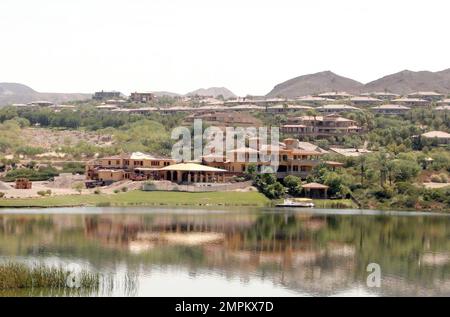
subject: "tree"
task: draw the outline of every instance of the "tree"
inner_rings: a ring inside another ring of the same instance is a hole
[[[284,177],[283,182],[284,184],[287,188],[288,193],[293,196],[297,196],[300,195],[302,188],[301,186],[302,182],[300,178],[296,176],[291,175]]]

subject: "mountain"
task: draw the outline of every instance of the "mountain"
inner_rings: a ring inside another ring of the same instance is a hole
[[[153,91],[155,92],[151,92],[157,97],[165,97],[163,96],[170,97],[178,97],[182,95],[177,93],[165,91]]]
[[[206,96],[217,97],[221,95],[222,95],[224,99],[234,98],[238,97],[235,94],[228,89],[224,87],[211,87],[206,89],[200,88],[185,95],[189,96],[193,96],[195,95],[202,96]]]
[[[442,93],[450,93],[450,69],[436,72],[426,71],[414,71],[406,70],[386,76],[368,83],[365,85],[357,81],[337,75],[330,71],[326,71],[297,77],[276,85],[267,95],[267,97],[275,97],[280,96],[290,98],[323,92],[336,91],[344,91],[355,94],[363,92],[381,92],[386,91],[403,95],[418,91],[434,91]]]
[[[355,93],[360,91],[364,85],[361,83],[352,79],[340,76],[330,71],[325,71],[317,73],[310,74],[297,77],[286,81],[275,86],[267,95],[267,97],[277,97],[279,96],[291,98],[301,96],[323,92],[336,91],[345,91],[351,93]]]
[[[364,90],[368,92],[379,91],[387,91],[403,95],[417,91],[434,91],[444,93],[450,92],[450,68],[439,72],[421,71],[414,71],[406,70],[386,76],[368,83],[364,86]]]
[[[0,83],[0,107],[16,103],[28,103],[33,101],[42,100],[49,101],[55,103],[63,103],[69,101],[88,99],[92,98],[90,94],[72,93],[44,93],[38,92],[27,86],[22,84],[16,83]]]

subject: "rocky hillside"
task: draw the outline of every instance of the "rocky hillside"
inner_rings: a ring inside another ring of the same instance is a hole
[[[195,95],[202,96],[206,96],[217,97],[221,95],[224,99],[235,98],[238,97],[232,92],[228,89],[224,87],[209,87],[211,88],[203,89],[205,88],[198,89],[187,94],[185,95],[189,96],[193,96]]]
[[[69,101],[89,99],[91,98],[91,94],[71,93],[44,93],[38,92],[27,86],[22,84],[16,83],[0,83],[0,106],[3,106],[16,103],[26,103],[38,100],[43,100],[52,102],[57,103],[63,103]]]
[[[338,75],[330,71],[325,71],[318,73],[300,76],[289,80],[279,84],[274,87],[267,97],[277,97],[279,96],[291,98],[301,96],[323,92],[334,91],[345,91],[351,93],[357,93],[362,89],[364,85],[357,81],[344,77]]]
[[[438,72],[422,71],[417,72],[406,70],[380,78],[380,79],[368,83],[364,86],[364,90],[368,92],[379,91],[387,91],[403,95],[417,91],[434,91],[444,93],[450,92],[450,69]]]
[[[273,89],[267,96],[272,97],[282,96],[290,98],[323,92],[336,91],[344,91],[355,94],[363,92],[380,92],[387,91],[403,95],[417,91],[434,91],[444,93],[450,93],[450,68],[439,72],[421,71],[413,71],[405,70],[394,74],[388,75],[364,85],[357,81],[337,75],[332,72],[328,71],[307,75],[297,77],[276,85]]]

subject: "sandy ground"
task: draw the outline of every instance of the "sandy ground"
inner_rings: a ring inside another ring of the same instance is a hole
[[[33,182],[32,189],[17,189],[13,188],[8,190],[2,190],[5,194],[5,198],[21,198],[40,197],[36,192],[42,191],[51,190],[52,195],[62,195],[79,194],[76,190],[69,188],[57,188],[49,187],[47,182]],[[8,184],[11,185],[13,184]]]
[[[434,189],[442,188],[450,186],[450,183],[437,183],[429,182],[427,183],[423,183],[423,184],[425,188]]]
[[[33,182],[32,189],[17,189],[13,188],[0,190],[1,192],[5,193],[5,198],[29,198],[42,197],[36,193],[40,191],[44,191],[51,190],[52,196],[61,195],[79,195],[80,193],[76,190],[70,187],[70,186],[62,188],[55,187],[54,183],[44,181],[46,182]],[[127,187],[128,190],[132,190],[139,189],[142,185],[143,182],[121,181],[108,186],[97,188],[103,193],[108,194],[112,194],[116,190],[120,190],[124,187]],[[96,189],[83,189],[81,194],[93,194]],[[9,186],[14,184],[8,183]]]
[[[42,197],[37,193],[40,191],[44,191],[51,190],[51,196],[62,195],[79,195],[80,193],[72,187],[76,183],[84,182],[84,176],[66,176],[56,178],[54,182],[45,181],[33,182],[32,189],[17,189],[13,188],[14,184],[12,183],[3,183],[0,187],[0,192],[6,193],[4,198],[29,198]],[[146,181],[136,181],[124,180],[122,181],[116,182],[109,186],[101,187],[97,188],[104,194],[112,194],[116,191],[121,191],[125,186],[128,191],[140,189]],[[257,191],[256,187],[250,186],[243,189],[236,189],[237,192],[246,192]],[[96,189],[87,189],[85,187],[80,194],[93,194]]]
[[[29,144],[47,149],[57,148],[63,145],[74,145],[81,141],[84,141],[90,144],[102,146],[109,146],[113,143],[113,139],[111,135],[100,135],[93,132],[89,132],[74,130],[62,130],[39,128],[27,128],[22,130],[22,138]]]

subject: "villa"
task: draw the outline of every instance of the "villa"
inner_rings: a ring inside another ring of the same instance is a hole
[[[274,113],[282,113],[300,111],[305,111],[313,109],[312,107],[299,105],[288,105],[278,104],[280,105],[271,106],[267,108],[267,112]]]
[[[348,99],[353,97],[352,95],[347,93],[348,92],[327,92],[316,95],[319,97],[331,99]]]
[[[150,101],[154,99],[154,94],[149,92],[133,92],[132,94],[131,92],[130,98],[129,98],[131,102],[142,103],[147,103]]]
[[[418,106],[426,106],[430,104],[430,103],[428,100],[420,98],[399,98],[392,100],[392,103],[411,107]]]
[[[328,152],[308,142],[300,142],[299,140],[288,138],[280,142],[278,146],[263,144],[257,142],[256,148],[249,147],[245,147],[231,151],[228,156],[220,154],[213,154],[202,157],[202,163],[206,165],[226,170],[232,173],[241,174],[248,170],[250,165],[254,165],[258,171],[263,171],[265,167],[270,166],[269,159],[274,160],[277,155],[278,161],[277,178],[283,178],[289,175],[293,175],[305,179],[311,172],[313,168],[322,162],[334,168],[340,167],[344,164],[338,162],[322,161],[320,157]]]
[[[374,105],[379,104],[383,101],[380,99],[368,96],[356,96],[358,97],[353,97],[348,100],[353,104],[357,106]]]
[[[334,99],[321,97],[314,96],[308,95],[309,96],[304,96],[296,98],[296,101],[302,103],[310,104],[315,105],[320,105],[325,103],[329,103],[334,101]]]
[[[331,153],[335,153],[346,157],[357,157],[371,153],[373,152],[371,151],[366,149],[350,148],[331,148],[329,149]]]
[[[370,108],[372,111],[378,114],[389,115],[400,115],[405,113],[412,109],[411,108],[406,106],[390,104],[387,104],[378,106]]]
[[[255,138],[257,143],[251,142],[252,147],[239,148],[226,153],[213,153],[202,157],[197,161],[177,163],[173,159],[155,156],[139,152],[106,157],[90,162],[86,165],[86,174],[87,182],[105,184],[126,180],[138,181],[151,180],[161,180],[179,183],[220,183],[229,182],[233,177],[241,175],[247,171],[250,165],[254,165],[259,172],[263,171],[265,167],[270,166],[273,162],[277,162],[276,174],[278,178],[283,178],[288,175],[294,175],[304,179],[309,175],[313,168],[322,162],[334,168],[341,167],[342,163],[336,162],[322,161],[320,157],[328,152],[313,144],[295,139],[286,139],[275,146],[261,143],[259,139]]]
[[[47,101],[34,101],[27,104],[30,106],[47,107],[53,106],[54,104],[54,103]]]
[[[362,96],[371,96],[378,99],[389,100],[395,99],[400,97],[400,95],[394,93],[386,92],[372,92],[374,93],[369,92],[367,93],[363,93],[359,95]]]
[[[281,132],[288,134],[293,134],[297,136],[340,136],[361,132],[361,127],[357,126],[357,122],[340,116],[336,114],[331,114],[324,116],[304,116],[289,118],[288,120],[288,124],[281,126]]]
[[[188,116],[185,120],[185,124],[191,125],[196,119],[201,119],[204,124],[215,126],[222,128],[229,126],[250,127],[257,127],[261,126],[262,122],[251,115],[247,113],[227,112],[207,112],[203,114],[195,114]]]
[[[450,111],[450,105],[443,105],[436,107],[435,110],[438,111]]]
[[[443,100],[437,102],[438,105],[443,106],[441,105],[446,106],[450,106],[450,100],[448,97],[447,99],[443,99]]]
[[[139,152],[135,152],[130,154],[124,154],[101,158],[95,161],[89,162],[86,166],[86,174],[88,180],[95,180],[107,182],[111,182],[125,180],[142,180],[154,178],[158,175],[157,170],[163,167],[175,164],[175,161],[169,158],[157,157]]]
[[[121,93],[116,91],[102,91],[104,90],[97,92],[96,91],[92,97],[93,100],[97,100],[114,99],[119,98],[121,97]]]
[[[415,92],[407,95],[408,98],[417,98],[424,99],[428,101],[435,101],[440,100],[445,97],[444,96],[444,95],[433,91],[429,92],[418,91],[420,92]]]
[[[316,110],[320,112],[331,113],[349,112],[354,111],[360,111],[360,109],[355,107],[343,104],[329,104],[331,105],[326,105],[317,107]]]
[[[450,133],[449,133],[442,131],[431,131],[429,132],[428,132],[421,134],[421,137],[427,139],[436,140],[438,144],[450,144]]]

